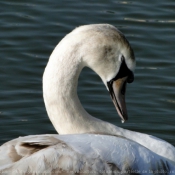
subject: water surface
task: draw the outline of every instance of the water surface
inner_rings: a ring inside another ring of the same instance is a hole
[[[175,52],[175,2],[172,0],[146,1],[121,1],[111,0],[77,1],[79,0],[70,1],[66,0],[62,1],[53,0],[49,1],[43,0],[32,0],[27,3],[21,0],[2,0],[0,3],[1,8],[0,19],[1,28],[0,37],[0,120],[0,143],[1,143],[20,136],[36,134],[57,133],[48,118],[45,109],[42,96],[42,75],[50,54],[58,42],[68,33],[76,27],[84,24],[103,23],[108,23],[113,25],[123,32],[133,47],[137,61],[137,65],[135,73],[135,81],[127,86],[127,94],[126,98],[129,117],[129,121],[124,124],[121,123],[107,91],[98,76],[88,68],[84,69],[80,77],[79,82],[78,93],[81,101],[88,112],[98,118],[108,121],[124,128],[149,134],[159,137],[166,140],[175,145],[175,140],[174,136],[175,132],[175,109],[175,95],[174,91],[175,83],[175,58],[174,60]]]

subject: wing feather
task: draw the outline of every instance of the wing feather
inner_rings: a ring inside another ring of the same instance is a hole
[[[5,165],[0,163],[0,174],[4,174],[9,175],[13,174],[19,175],[19,173],[24,175],[28,174],[32,175],[41,173],[50,175],[55,174],[91,174],[89,173],[98,174],[109,174],[114,173],[123,174],[133,174],[130,172],[135,172],[134,170],[139,171],[142,175],[141,170],[158,170],[162,169],[168,171],[173,170],[175,173],[175,165],[163,158],[150,151],[146,148],[134,142],[127,140],[123,138],[119,138],[112,136],[86,134],[80,135],[51,135],[29,136],[17,139],[9,142],[1,147],[1,150],[5,150],[4,146],[10,148],[11,154],[7,150],[8,155],[3,156],[6,158],[9,156],[10,161]],[[9,145],[13,146],[12,149]]]

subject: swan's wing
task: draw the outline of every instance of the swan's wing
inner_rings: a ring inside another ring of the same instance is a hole
[[[20,137],[11,141],[7,142],[0,147],[0,166],[9,164],[15,162],[19,161],[21,158],[29,156],[34,153],[40,151],[40,150],[53,145],[57,143],[59,140],[49,135],[35,135],[37,136],[32,136]]]
[[[77,174],[75,173],[84,174],[91,174],[89,173],[98,174],[110,174],[111,172],[115,172],[121,174],[130,174],[134,173],[147,174],[153,174],[153,171],[161,171],[159,170],[168,171],[175,171],[174,166],[167,160],[157,155],[143,147],[131,141],[122,138],[118,138],[111,136],[97,135],[85,134],[80,135],[54,135],[32,136],[20,138],[16,140],[12,141],[15,151],[11,156],[15,156],[19,159],[13,160],[9,157],[12,161],[7,164],[0,165],[0,174],[37,174],[41,173],[50,174],[67,174]],[[148,171],[143,173],[142,171]],[[8,156],[6,154],[5,158]]]
[[[119,172],[117,166],[109,162],[106,162],[100,158],[100,156],[94,152],[93,153],[93,149],[86,145],[93,140],[88,140],[88,136],[84,135],[86,140],[86,141],[82,146],[83,138],[71,135],[60,138],[56,135],[41,135],[39,136],[33,136],[21,137],[17,139],[13,140],[2,145],[0,151],[1,159],[0,170],[0,174],[40,174],[38,173],[59,174],[57,173],[63,174],[67,172],[67,174],[77,174],[75,173],[86,174],[93,173],[98,174],[98,173],[108,169]],[[67,142],[63,139],[71,141],[69,143],[65,143]]]

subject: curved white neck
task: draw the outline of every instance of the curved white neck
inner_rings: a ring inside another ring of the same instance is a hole
[[[44,100],[47,112],[52,123],[59,134],[89,133],[93,132],[96,133],[101,133],[105,134],[122,136],[132,140],[141,144],[148,148],[154,152],[170,159],[171,155],[171,151],[167,155],[167,147],[171,148],[175,152],[174,147],[166,142],[156,138],[144,134],[126,130],[116,126],[93,117],[85,111],[80,102],[77,95],[77,90],[78,78],[81,71],[83,67],[87,66],[93,69],[100,75],[106,70],[112,70],[110,69],[101,69],[101,65],[104,68],[108,62],[108,58],[102,62],[100,58],[104,58],[104,57],[107,52],[101,48],[99,48],[99,44],[95,44],[93,39],[94,37],[87,41],[87,39],[90,35],[89,30],[86,32],[81,32],[81,35],[75,35],[80,32],[81,28],[74,31],[73,35],[67,35],[57,46],[51,55],[43,76],[43,92]],[[101,38],[96,37],[96,41],[100,42],[100,45],[104,46],[109,42],[106,37],[103,41],[99,39]],[[105,81],[114,76],[106,73],[105,75],[109,75],[109,77],[105,77]],[[122,48],[118,44],[116,48]],[[160,149],[154,146],[158,144]],[[95,36],[98,36],[98,33],[95,33]],[[116,43],[111,46],[115,47]],[[175,160],[174,156],[171,160]],[[85,27],[88,29],[90,27]]]
[[[116,133],[116,126],[111,124],[95,118],[88,114],[82,106],[77,95],[77,90],[78,78],[81,71],[85,65],[78,52],[75,48],[76,46],[63,47],[66,43],[60,43],[55,49],[52,54],[50,58],[44,73],[43,80],[43,93],[45,105],[50,119],[58,133],[61,134],[85,133],[88,132],[100,132],[106,134],[117,134],[121,135],[119,127],[118,133]]]

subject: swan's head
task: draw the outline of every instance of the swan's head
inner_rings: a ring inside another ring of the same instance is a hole
[[[110,94],[118,113],[121,118],[123,122],[128,119],[127,111],[125,102],[126,84],[134,82],[134,78],[135,60],[134,53],[129,43],[121,32],[119,31],[113,26],[105,24],[100,24],[96,25],[83,26],[75,30],[79,33],[83,32],[83,41],[81,37],[82,46],[81,57],[83,60],[85,65],[93,69],[101,78]]]

